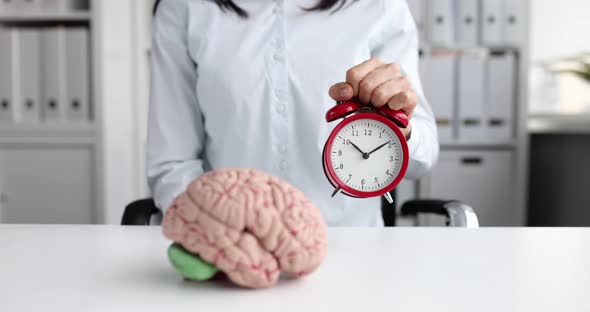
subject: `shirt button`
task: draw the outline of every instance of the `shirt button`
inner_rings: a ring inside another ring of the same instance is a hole
[[[276,53],[278,54],[274,54],[274,60],[276,61],[280,61],[281,59],[281,58],[280,54]]]
[[[278,150],[279,148],[279,152],[282,154],[285,154],[287,150],[287,147],[284,145],[279,145]]]
[[[282,114],[283,113],[284,113],[286,108],[285,105],[281,104],[277,104],[276,109],[277,112]]]
[[[287,169],[287,165],[288,165],[286,160],[282,160],[284,161],[281,161],[280,165],[280,169],[284,171],[285,170]]]

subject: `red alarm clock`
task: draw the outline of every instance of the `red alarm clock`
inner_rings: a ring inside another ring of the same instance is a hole
[[[393,201],[390,192],[399,184],[405,175],[409,161],[409,153],[406,139],[400,128],[408,127],[408,118],[403,112],[390,109],[387,105],[378,108],[368,105],[362,105],[356,99],[339,103],[327,112],[326,117],[327,122],[332,122],[338,119],[343,119],[330,134],[323,151],[323,165],[324,171],[329,181],[335,188],[333,197],[340,192],[348,196],[359,198],[366,198],[384,196],[391,204]]]

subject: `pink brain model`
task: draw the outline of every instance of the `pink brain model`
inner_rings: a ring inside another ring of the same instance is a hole
[[[163,229],[164,235],[223,271],[232,281],[241,286],[251,288],[270,287],[277,283],[281,272],[297,277],[306,275],[314,271],[324,259],[327,245],[326,226],[318,209],[298,190],[286,182],[256,170],[234,169],[224,169],[205,174],[193,182],[184,193],[177,197],[163,218]]]

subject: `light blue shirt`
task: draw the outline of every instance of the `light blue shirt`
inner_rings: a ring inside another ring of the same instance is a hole
[[[251,15],[245,20],[230,12],[223,12],[213,1],[197,0],[162,0],[155,18],[152,59],[152,79],[148,134],[147,175],[157,206],[165,211],[177,195],[184,191],[190,182],[206,171],[218,168],[256,168],[286,180],[301,190],[319,207],[329,226],[381,226],[380,198],[354,199],[341,195],[331,198],[333,190],[322,169],[322,150],[326,140],[336,123],[326,124],[324,113],[336,103],[327,95],[330,85],[344,80],[348,69],[372,57],[381,57],[385,62],[398,62],[421,98],[412,120],[412,136],[409,142],[410,162],[407,178],[416,178],[428,172],[438,156],[437,132],[431,109],[424,97],[418,73],[418,44],[416,28],[405,0],[380,0],[350,1],[339,11],[306,12],[300,8],[314,5],[316,0],[240,0],[234,1]]]

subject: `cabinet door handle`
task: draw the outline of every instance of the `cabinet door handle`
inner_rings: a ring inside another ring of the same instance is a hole
[[[461,160],[464,165],[481,165],[483,162],[483,158],[478,156],[475,156],[471,157],[465,157]]]

